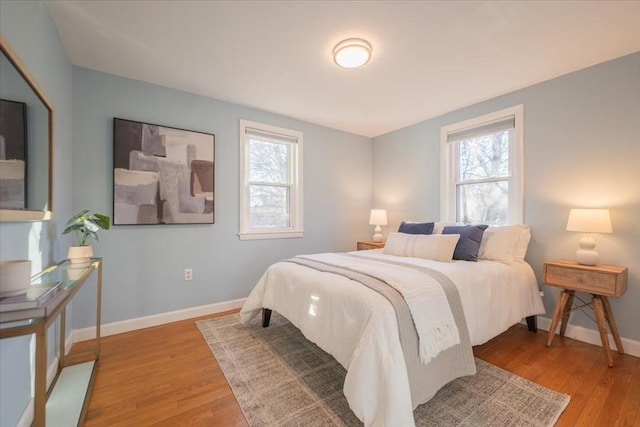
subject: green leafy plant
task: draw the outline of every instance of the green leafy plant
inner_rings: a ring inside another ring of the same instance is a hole
[[[78,246],[87,246],[86,242],[89,237],[94,238],[97,242],[98,236],[97,232],[102,229],[107,230],[110,228],[110,218],[104,214],[92,213],[88,210],[83,210],[83,211],[75,215],[68,221],[62,234],[67,234],[71,232],[74,232]]]

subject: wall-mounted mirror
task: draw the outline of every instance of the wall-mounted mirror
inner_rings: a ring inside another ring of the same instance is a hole
[[[19,221],[33,221],[51,219],[53,210],[52,201],[53,144],[52,137],[53,110],[52,105],[42,90],[4,38],[0,35],[0,218],[0,222]]]

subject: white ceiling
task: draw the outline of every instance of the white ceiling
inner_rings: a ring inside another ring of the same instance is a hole
[[[640,50],[640,1],[334,1],[69,1],[47,1],[72,64],[170,87],[276,113],[341,130],[372,137],[601,62]],[[347,70],[335,66],[330,53],[337,42],[350,37],[366,38],[373,46],[373,58],[363,69]]]

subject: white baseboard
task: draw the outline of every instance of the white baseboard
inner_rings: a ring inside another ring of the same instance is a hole
[[[173,322],[227,311],[235,309],[241,308],[247,298],[239,299],[181,310],[137,318],[105,324],[101,325],[101,335],[102,337],[160,325]],[[89,340],[95,338],[95,327],[91,327],[74,330],[73,336],[74,342],[79,342]]]
[[[159,325],[187,319],[197,317],[218,313],[235,309],[241,308],[247,298],[239,299],[220,303],[197,307],[166,313],[122,321],[101,325],[101,336],[106,336]],[[73,344],[77,342],[89,340],[95,338],[95,327],[72,330],[65,340],[65,354],[69,353]],[[32,396],[29,402],[17,424],[16,427],[30,427],[33,421],[34,415],[34,400]],[[47,370],[46,379],[46,386],[48,390],[52,383],[57,372],[59,357],[54,357]]]
[[[105,324],[101,328],[101,336],[107,336],[117,334],[187,319],[241,308],[247,298],[240,299],[175,311]],[[597,330],[569,324],[564,336],[595,345],[601,346],[600,334]],[[95,327],[73,330],[71,341],[68,337],[66,352],[68,353],[71,344],[95,338]],[[626,354],[640,357],[640,341],[620,337]],[[538,328],[548,332],[551,319],[538,316]],[[610,333],[609,340],[612,349],[617,349]]]
[[[598,346],[602,346],[599,331],[579,326],[568,324],[565,335],[567,337]],[[640,357],[640,341],[629,339],[630,338],[621,337],[621,339],[625,354]],[[545,317],[537,316],[537,322],[538,328],[547,331],[549,330],[551,319]],[[612,334],[608,334],[611,350],[617,350]]]
[[[70,351],[75,341],[74,339],[75,333],[75,332],[73,329],[67,337],[66,336],[65,345],[65,355],[69,354]]]
[[[106,336],[188,319],[241,308],[247,298],[242,298],[235,300],[202,306],[155,315],[126,320],[103,325],[101,329],[101,335]],[[564,336],[594,345],[601,346],[600,336],[598,331],[579,326],[568,324]],[[65,341],[65,354],[69,353],[73,343],[88,340],[95,338],[95,326],[72,331]],[[640,341],[620,337],[624,347],[625,354],[640,357]],[[25,410],[16,427],[30,427],[33,420],[34,410],[34,403],[32,398]],[[58,360],[56,356],[47,369],[47,390],[56,375]],[[551,319],[537,315],[537,324],[538,328],[545,331],[549,330]],[[609,334],[609,341],[612,349],[616,349],[615,343],[611,334]],[[525,319],[521,322],[526,324]]]
[[[32,397],[21,417],[17,422],[16,427],[31,427],[33,421],[34,415],[34,400]]]

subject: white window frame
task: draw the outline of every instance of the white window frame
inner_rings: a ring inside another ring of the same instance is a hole
[[[523,148],[524,130],[524,106],[522,104],[471,119],[442,127],[440,136],[441,144],[441,221],[452,222],[456,221],[457,206],[456,187],[458,176],[458,144],[448,144],[448,135],[454,133],[471,129],[513,117],[515,124],[513,144],[510,144],[509,159],[509,202],[508,223],[513,224],[523,223],[524,211],[524,176],[523,172],[524,156]]]
[[[303,136],[302,132],[245,120],[240,120],[239,125],[240,159],[240,204],[239,237],[242,240],[287,238],[302,238],[304,233],[303,224],[303,175],[302,170]],[[250,167],[249,138],[247,134],[247,129],[252,129],[270,136],[271,139],[291,145],[291,154],[289,167],[290,179],[289,210],[290,216],[289,227],[279,228],[252,228],[250,221],[250,203],[249,199],[250,177]]]

